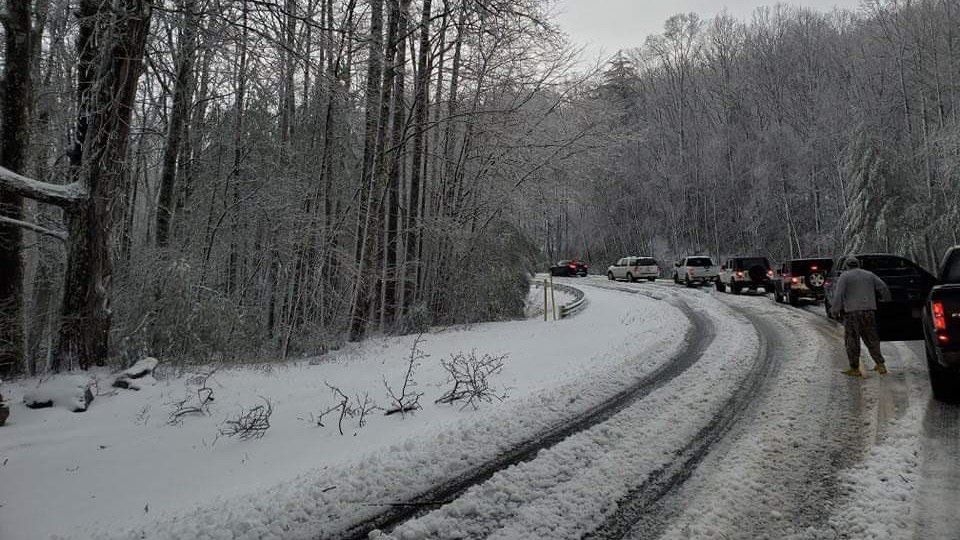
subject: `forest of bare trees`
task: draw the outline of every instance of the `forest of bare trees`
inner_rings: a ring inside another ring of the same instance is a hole
[[[190,361],[263,359],[315,354],[369,334],[417,331],[426,327],[519,316],[532,272],[547,260],[578,255],[598,265],[627,254],[651,253],[666,259],[694,251],[718,255],[748,252],[782,258],[868,249],[899,252],[930,267],[946,243],[958,243],[955,223],[960,215],[960,1],[867,2],[860,11],[824,14],[787,7],[762,8],[750,21],[680,15],[667,21],[664,32],[615,57],[592,75],[551,21],[551,2],[537,0],[6,0],[3,14],[2,128],[0,149],[0,375],[70,369],[108,362],[124,364],[145,354]]]
[[[199,361],[217,357],[248,359],[320,352],[371,332],[405,332],[429,326],[520,315],[537,249],[524,233],[519,193],[526,184],[544,180],[548,166],[580,139],[556,121],[569,102],[571,54],[547,19],[544,3],[533,0],[8,0],[3,14],[5,46],[0,230],[3,306],[0,365],[4,373],[68,369],[150,354]]]
[[[591,99],[585,102],[609,127],[589,159],[577,159],[568,186],[578,185],[580,177],[592,180],[573,197],[561,194],[546,223],[556,234],[559,223],[571,223],[565,237],[567,253],[605,262],[629,254],[654,253],[668,263],[685,254],[768,255],[772,260],[870,251],[895,252],[935,269],[946,245],[957,244],[960,201],[960,3],[955,0],[872,1],[862,3],[859,11],[823,13],[783,5],[760,9],[746,22],[722,15],[708,21],[691,14],[675,16],[666,22],[665,31],[614,57],[607,65]]]

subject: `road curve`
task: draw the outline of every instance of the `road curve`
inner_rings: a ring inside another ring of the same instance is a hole
[[[333,537],[347,539],[364,539],[374,530],[389,531],[398,525],[456,498],[470,488],[486,481],[498,472],[514,465],[534,459],[540,451],[551,447],[570,436],[599,424],[673,380],[696,362],[714,339],[715,333],[712,321],[704,315],[692,309],[682,300],[672,302],[690,319],[691,325],[685,336],[685,344],[679,353],[654,371],[601,404],[588,410],[569,421],[552,428],[502,454],[452,481],[437,486],[402,503],[389,506],[372,518],[353,526]]]

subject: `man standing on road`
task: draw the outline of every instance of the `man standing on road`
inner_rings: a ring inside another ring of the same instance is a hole
[[[833,290],[831,310],[834,316],[842,317],[845,330],[845,346],[851,369],[842,372],[848,376],[861,377],[860,365],[861,339],[864,341],[876,365],[874,369],[881,375],[885,375],[887,371],[880,347],[880,341],[876,323],[877,295],[878,290],[883,301],[889,301],[891,297],[890,291],[884,282],[875,274],[860,268],[859,260],[852,258],[846,261],[846,271],[842,273]]]

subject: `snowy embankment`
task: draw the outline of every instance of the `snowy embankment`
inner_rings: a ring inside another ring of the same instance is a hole
[[[571,319],[554,322],[532,319],[434,331],[422,337],[422,356],[413,376],[423,409],[405,416],[371,413],[362,428],[357,417],[344,419],[344,437],[338,431],[337,412],[324,417],[322,428],[316,418],[336,402],[328,383],[350,397],[367,395],[381,407],[390,405],[384,381],[396,389],[402,383],[415,337],[376,338],[317,359],[252,367],[223,367],[207,378],[197,371],[140,383],[142,390],[108,392],[109,374],[98,372],[100,392],[86,413],[74,413],[62,408],[30,410],[21,405],[22,396],[38,385],[37,379],[5,384],[3,393],[13,404],[11,418],[0,432],[0,538],[11,540],[59,537],[238,538],[316,537],[372,514],[382,505],[400,501],[495,456],[499,452],[593,406],[670,359],[681,347],[689,323],[678,308],[648,298],[589,288],[589,308]],[[479,354],[506,355],[503,370],[490,381],[508,395],[504,402],[482,403],[478,410],[434,403],[450,387],[440,362],[455,353],[475,351]],[[262,439],[243,440],[217,435],[225,421],[262,402],[261,396],[272,403],[270,427]],[[194,402],[200,386],[213,393],[207,414],[185,415],[170,426],[171,414],[185,397]]]
[[[746,380],[758,361],[759,337],[746,319],[706,294],[690,291],[671,292],[667,289],[645,286],[659,295],[680,297],[693,309],[708,315],[718,335],[696,363],[669,383],[602,423],[569,438],[540,454],[535,460],[501,471],[487,482],[471,489],[456,501],[418,519],[402,525],[389,536],[398,539],[418,538],[577,538],[596,529],[631,492],[657,471],[678,458],[680,451],[704,429],[726,405],[729,397]]]

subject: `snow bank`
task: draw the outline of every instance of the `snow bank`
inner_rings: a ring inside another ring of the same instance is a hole
[[[670,305],[634,295],[590,289],[590,307],[574,318],[558,321],[531,320],[482,324],[436,331],[424,336],[424,359],[414,374],[424,409],[406,417],[371,414],[365,428],[348,419],[343,437],[330,417],[318,428],[316,416],[335,402],[328,383],[350,396],[367,393],[381,406],[387,405],[384,378],[393,386],[401,382],[414,336],[373,339],[321,358],[281,364],[219,370],[205,381],[215,396],[207,414],[188,416],[175,426],[167,423],[175,404],[197,394],[197,373],[166,377],[140,391],[101,396],[85,415],[74,415],[58,408],[30,411],[17,401],[33,383],[26,380],[4,386],[14,400],[14,423],[4,427],[0,441],[0,485],[0,539],[9,540],[62,537],[186,538],[313,537],[378,511],[377,505],[394,502],[456,475],[535,433],[577,414],[667,361],[680,346],[688,324],[681,312]],[[448,388],[440,361],[455,352],[508,354],[504,369],[493,382],[508,389],[504,403],[483,404],[478,411],[433,403]],[[242,441],[217,437],[219,425],[243,409],[260,402],[259,395],[270,399],[274,409],[270,429],[262,440]],[[93,372],[105,380],[109,373]]]

